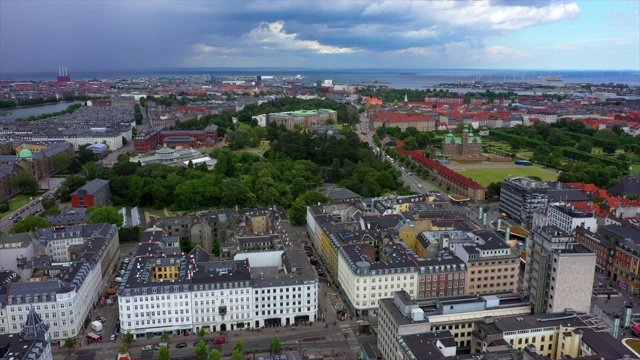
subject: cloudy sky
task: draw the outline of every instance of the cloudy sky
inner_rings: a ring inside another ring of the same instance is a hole
[[[244,0],[232,1],[108,1],[0,0],[0,73],[49,71],[63,65],[76,70],[115,70],[186,67],[369,68],[402,68],[425,69],[459,68],[540,69],[640,69],[640,0],[589,0],[585,1],[539,0],[415,1],[394,0],[378,1],[340,0],[302,1],[275,0],[261,1]]]

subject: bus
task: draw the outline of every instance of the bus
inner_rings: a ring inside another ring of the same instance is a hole
[[[516,165],[527,166],[532,166],[532,163],[530,161],[524,160],[516,160],[515,163]]]

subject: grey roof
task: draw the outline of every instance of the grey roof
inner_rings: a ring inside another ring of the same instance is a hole
[[[517,317],[503,317],[496,324],[499,329],[503,332],[524,330],[531,329],[550,327],[560,326],[585,327],[586,325],[577,315],[564,313],[553,313],[551,314],[540,314]]]
[[[110,237],[115,230],[114,231],[115,225],[103,223],[99,223],[95,224],[88,224],[72,225],[64,227],[46,228],[36,229],[35,234],[37,239],[45,244],[49,241],[80,237],[89,238],[98,236],[107,238]]]
[[[344,188],[334,188],[326,190],[321,194],[327,197],[336,200],[342,200],[356,198],[360,198],[362,197],[358,194],[348,189]]]
[[[106,185],[107,187],[109,183],[109,181],[108,180],[100,179],[94,179],[78,189],[73,193],[70,195],[86,195],[86,194],[90,195],[94,194],[99,190]]]
[[[318,280],[304,251],[297,249],[293,250],[287,250],[282,253],[283,273],[274,268],[272,272],[270,268],[252,267],[252,280],[254,289],[255,288],[281,286],[317,282]]]
[[[49,327],[49,325],[43,322],[40,317],[35,311],[34,307],[32,305],[29,312],[27,316],[27,320],[23,328],[20,333],[21,339],[28,341],[38,340],[47,341],[47,334]]]
[[[619,183],[615,185],[608,189],[608,193],[613,196],[619,196],[625,194],[640,194],[640,175],[634,175],[630,182],[626,175],[619,178]]]
[[[67,292],[73,289],[72,285],[59,280],[48,280],[50,281],[32,282],[28,282],[9,285],[8,297],[31,296],[35,296],[35,294],[44,295]]]
[[[50,215],[45,217],[53,226],[60,225],[69,225],[85,223],[90,219],[90,213],[88,213],[86,208],[69,208],[71,209],[66,209],[59,215]]]
[[[601,227],[606,230],[623,238],[628,238],[632,240],[640,240],[640,231],[632,228],[614,224],[605,225]]]
[[[20,247],[28,247],[31,243],[32,239],[32,235],[29,233],[17,233],[15,234],[4,234],[0,235],[0,245],[5,244],[16,243],[20,243]]]
[[[613,359],[622,359],[625,355],[629,355],[633,358],[635,353],[630,350],[619,341],[614,338],[607,332],[599,332],[597,333],[591,329],[587,328],[588,329],[575,329],[573,333],[580,333],[582,336],[582,341],[585,343],[596,352],[598,358]]]

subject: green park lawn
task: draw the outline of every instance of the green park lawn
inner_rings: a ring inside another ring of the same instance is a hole
[[[491,183],[502,181],[508,177],[522,176],[526,177],[531,176],[536,176],[543,180],[557,180],[557,174],[538,168],[531,166],[519,166],[511,168],[494,168],[472,169],[456,169],[455,171],[466,177],[474,180],[486,187]]]
[[[27,204],[29,200],[29,197],[25,195],[21,194],[19,194],[8,200],[8,205],[9,203],[10,210],[6,212],[0,214],[3,219],[6,216],[10,213],[23,206]]]

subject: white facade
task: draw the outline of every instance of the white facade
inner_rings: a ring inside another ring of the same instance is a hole
[[[47,288],[68,290],[60,290],[52,296],[48,294],[38,293],[36,289],[32,290],[33,295],[39,295],[39,297],[31,296],[10,296],[6,307],[7,333],[17,333],[21,331],[25,322],[31,306],[33,306],[44,322],[50,325],[51,340],[63,342],[69,337],[73,338],[80,335],[84,320],[88,315],[101,294],[103,284],[100,265],[90,269],[89,263],[84,263],[78,274],[87,273],[80,286],[69,284],[60,283],[56,280],[46,282]],[[24,284],[14,284],[18,287]],[[30,285],[35,283],[27,283],[24,285]]]
[[[356,310],[362,310],[377,309],[379,305],[379,300],[392,298],[394,293],[401,290],[405,290],[412,298],[416,296],[418,287],[418,271],[401,272],[395,272],[394,269],[388,269],[392,271],[377,270],[359,274],[355,273],[347,263],[344,256],[338,256],[338,281],[346,296]]]
[[[548,206],[547,219],[548,225],[553,225],[570,234],[574,234],[577,227],[583,227],[594,233],[597,231],[598,227],[597,221],[592,213],[579,211],[570,206],[562,204],[556,204]]]
[[[209,284],[197,285],[192,294],[192,301],[191,305],[193,316],[193,327],[196,332],[203,328],[209,328],[212,332],[222,331],[222,324],[226,324],[227,330],[234,330],[238,328],[238,323],[243,323],[241,327],[248,326],[251,320],[251,312],[252,306],[251,287],[245,286],[235,289],[215,289]]]
[[[46,251],[48,256],[50,256],[53,262],[64,262],[69,260],[69,254],[68,250],[70,246],[83,244],[84,240],[80,232],[71,233],[70,231],[66,233],[53,233],[54,237],[49,239],[46,244]]]
[[[276,286],[254,289],[254,303],[255,305],[253,315],[254,327],[260,327],[265,326],[265,321],[271,319],[275,320],[281,325],[296,324],[296,318],[312,322],[316,321],[316,316],[318,308],[318,294],[317,281],[313,281],[305,284],[299,284]]]
[[[119,297],[119,310],[122,333],[130,332],[135,336],[149,332],[171,332],[183,330],[191,331],[193,322],[192,301],[192,295],[189,290],[189,285],[173,285],[156,288],[143,292],[139,296]]]

